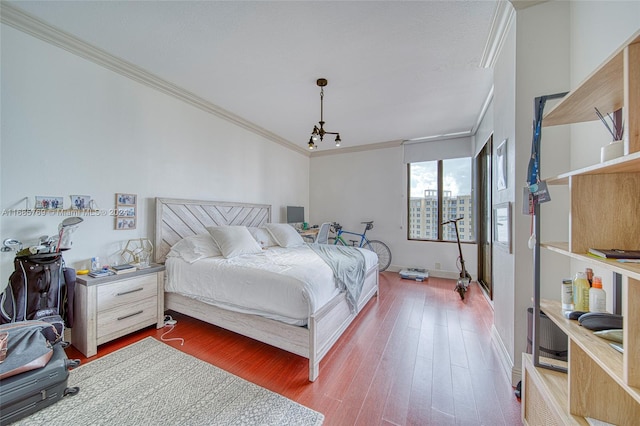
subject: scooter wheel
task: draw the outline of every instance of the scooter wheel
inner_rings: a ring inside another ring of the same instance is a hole
[[[458,286],[457,285],[456,290],[459,294],[462,301],[463,299],[464,301],[466,289],[462,286]]]

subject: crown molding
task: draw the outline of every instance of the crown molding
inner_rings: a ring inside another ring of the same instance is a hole
[[[316,151],[310,152],[311,158],[316,157],[334,155],[338,155],[359,152],[381,149],[391,148],[401,146],[403,142],[402,140],[393,140],[395,141],[390,141],[371,144],[353,146],[336,149],[332,149],[324,151]]]
[[[471,135],[475,135],[481,123],[484,118],[491,103],[493,99],[494,93],[494,85],[492,85],[488,94],[482,106],[480,114],[478,116],[476,123],[471,131]]]
[[[497,2],[489,34],[480,63],[480,68],[493,68],[501,50],[515,13],[515,9],[509,1],[502,0]]]
[[[58,47],[103,67],[191,105],[201,110],[219,117],[269,140],[306,156],[311,154],[303,148],[200,97],[131,63],[112,55],[101,49],[89,44],[74,36],[44,22],[5,2],[0,3],[0,21],[4,24]]]
[[[536,5],[539,4],[547,2],[549,0],[509,0],[510,2],[516,10],[520,10],[528,8]]]

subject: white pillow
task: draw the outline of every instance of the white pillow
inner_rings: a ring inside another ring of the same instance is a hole
[[[229,258],[244,254],[261,253],[262,249],[255,239],[254,239],[245,226],[216,226],[212,227],[207,227],[207,229],[219,248],[225,258]]]
[[[247,229],[253,237],[263,248],[270,247],[279,245],[274,240],[271,235],[266,228],[258,227],[248,227]]]
[[[171,247],[171,249],[167,255],[167,257],[179,257],[189,263],[193,263],[203,258],[221,256],[222,254],[215,242],[210,234],[200,234],[187,237],[179,241]]]
[[[278,245],[282,247],[291,247],[305,244],[304,241],[300,235],[291,225],[287,224],[268,223],[265,226]]]

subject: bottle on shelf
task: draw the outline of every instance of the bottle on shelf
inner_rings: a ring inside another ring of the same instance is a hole
[[[601,277],[597,276],[593,276],[593,284],[589,291],[589,312],[606,312],[606,294],[602,287],[602,282]]]
[[[587,279],[586,273],[582,272],[578,272],[575,276],[573,283],[573,296],[574,310],[578,311],[589,312],[589,295],[590,287],[589,283]]]
[[[561,292],[562,309],[566,311],[570,311],[574,310],[573,297],[573,283],[572,279],[568,278],[569,279],[563,279],[562,283]]]
[[[594,274],[592,268],[586,268],[586,277],[589,284],[591,287],[592,283]]]

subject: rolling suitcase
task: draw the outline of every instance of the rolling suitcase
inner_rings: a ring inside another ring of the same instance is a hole
[[[78,391],[78,387],[66,387],[70,369],[75,367],[79,364],[79,360],[68,360],[62,344],[54,344],[53,349],[53,354],[50,360],[44,367],[19,374],[0,381],[0,425],[6,425],[51,405],[68,395],[75,395]]]

